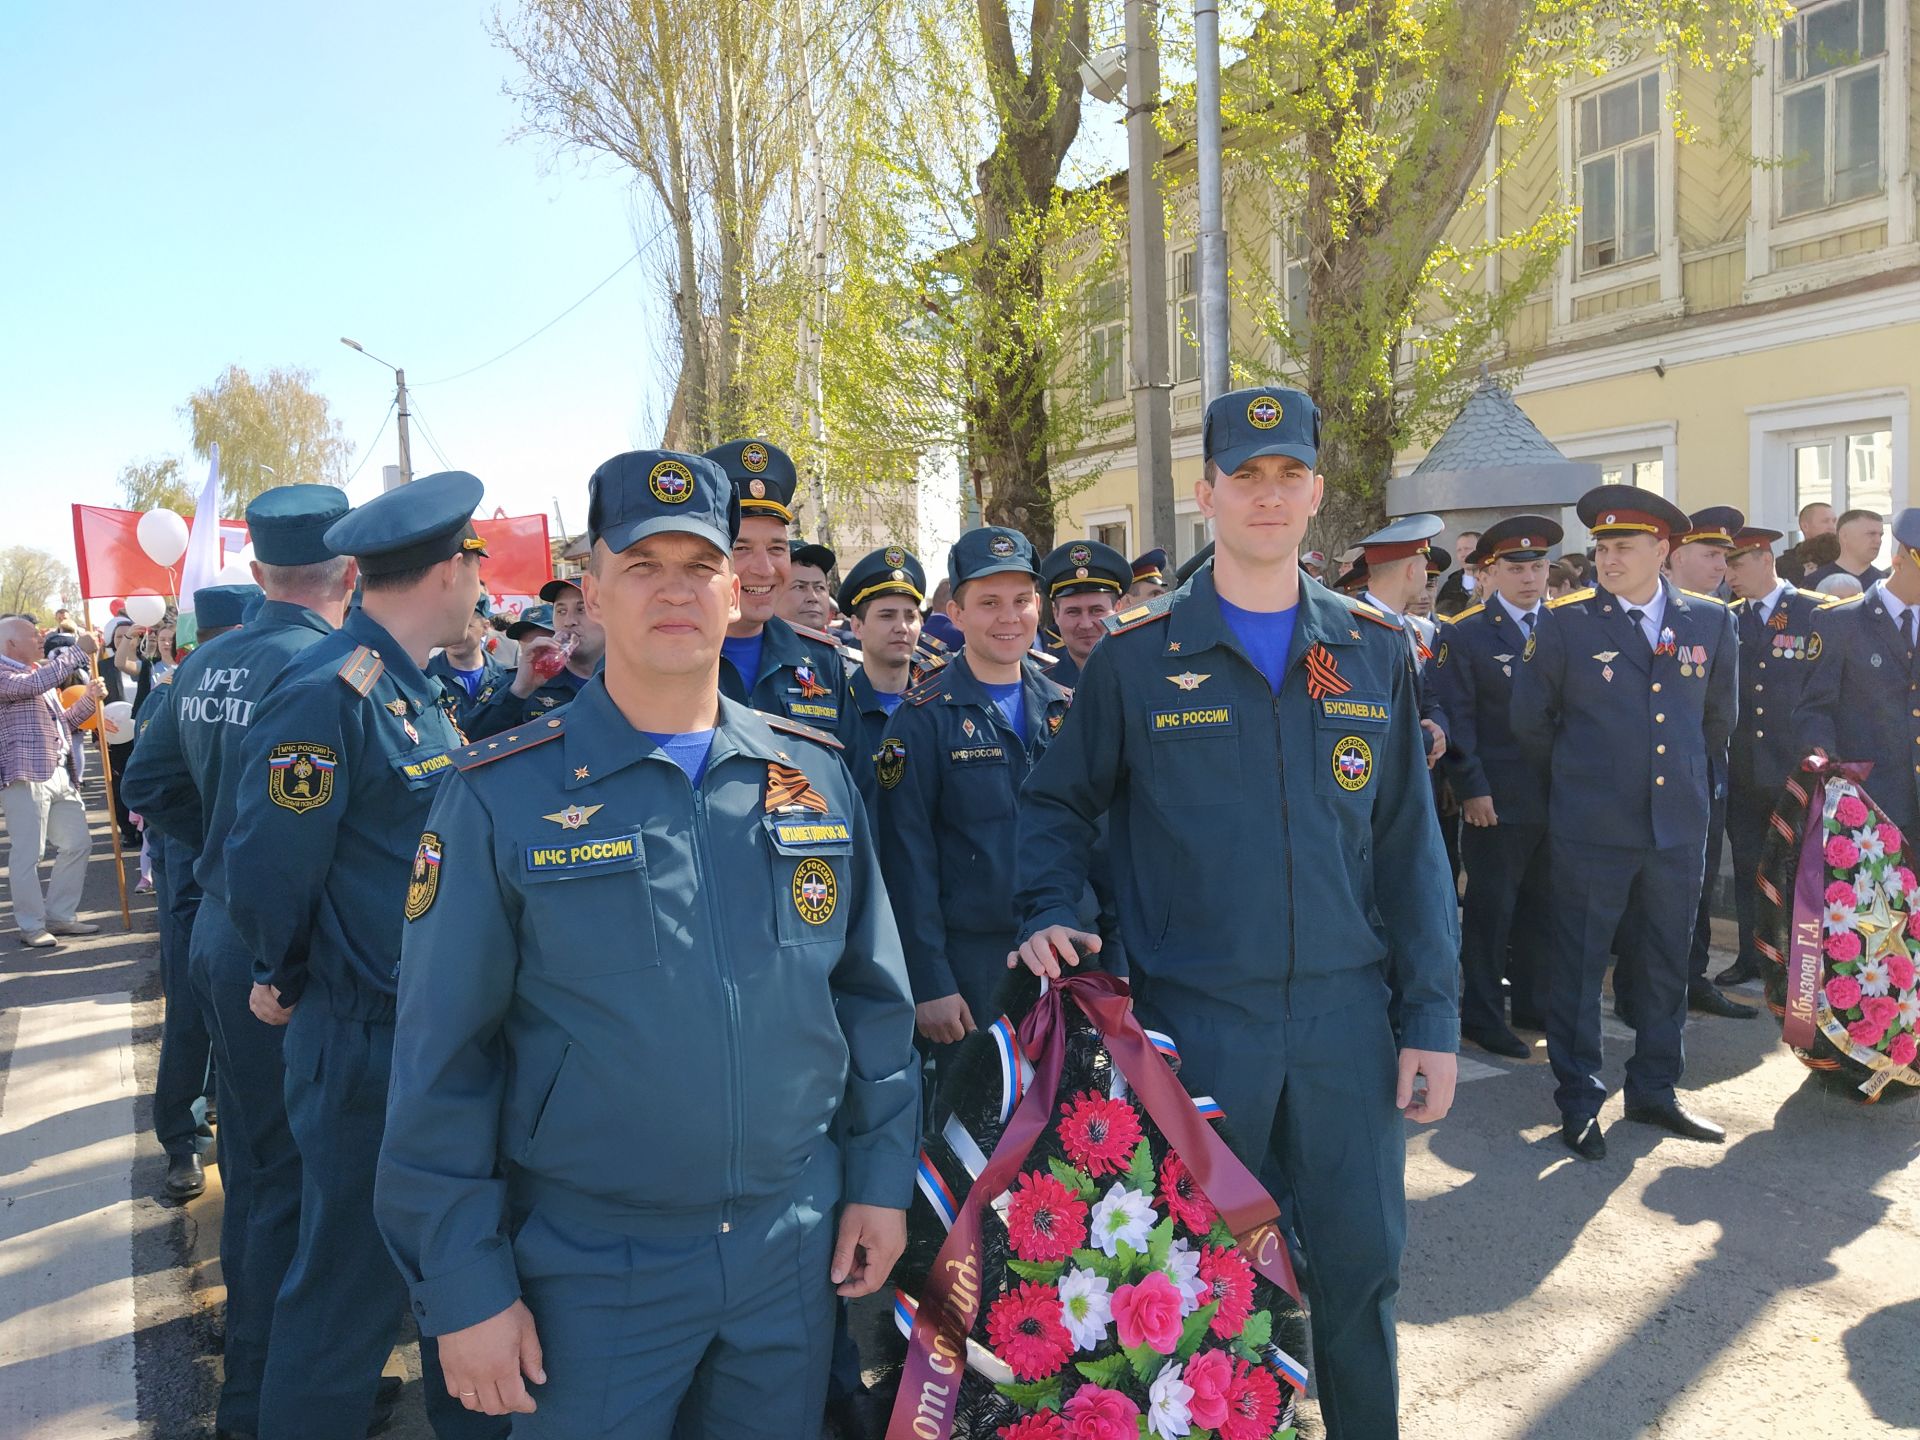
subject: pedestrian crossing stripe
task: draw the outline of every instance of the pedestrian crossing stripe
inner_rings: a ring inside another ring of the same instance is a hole
[[[950,1230],[958,1215],[958,1204],[951,1190],[923,1148],[919,1154],[916,1181],[918,1187],[941,1220],[944,1227]]]

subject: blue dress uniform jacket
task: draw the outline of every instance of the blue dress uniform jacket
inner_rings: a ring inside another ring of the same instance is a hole
[[[858,720],[851,699],[848,677],[835,641],[829,635],[773,617],[764,624],[758,676],[742,677],[729,660],[722,658],[721,694],[759,710],[828,732],[855,756],[860,740]]]
[[[444,706],[462,734],[471,734],[470,723],[474,716],[488,706],[496,696],[510,687],[512,674],[483,648],[480,679],[471,695],[448,660],[444,651],[431,657],[424,671],[429,678],[441,682]]]
[[[1283,692],[1277,699],[1225,624],[1209,568],[1181,589],[1125,616],[1093,652],[1075,694],[1074,714],[1028,781],[1020,813],[1022,936],[1052,924],[1073,925],[1099,818],[1109,810],[1120,931],[1131,971],[1157,987],[1197,991],[1256,1019],[1314,1014],[1390,985],[1398,996],[1404,1046],[1441,1052],[1458,1048],[1456,912],[1431,801],[1413,669],[1405,635],[1392,620],[1305,577]],[[1303,659],[1316,646],[1346,690],[1321,694]]]
[[[1061,729],[1071,698],[1029,659],[1022,664],[1022,693],[1031,739],[1017,734],[969,668],[965,651],[909,692],[882,740],[874,767],[881,789],[877,829],[882,867],[900,931],[916,1004],[962,994],[978,1026],[992,1022],[987,1008],[1006,973],[1005,958],[1015,941],[1018,916],[1013,904],[1016,883],[1015,820],[1022,788],[1034,763]]]
[[[515,1214],[548,1206],[628,1234],[716,1234],[738,1208],[789,1189],[834,1127],[846,1201],[903,1208],[913,1194],[919,1080],[905,972],[864,813],[845,768],[830,744],[725,700],[700,786],[629,726],[597,679],[569,711],[509,740],[464,749],[426,825],[409,900],[392,1100],[377,1197],[382,1227],[410,1285],[421,1330],[438,1335],[499,1313],[521,1293],[510,1242]]]
[[[880,744],[892,717],[862,666],[855,666],[848,673],[850,712],[853,718],[848,728],[857,727],[857,736],[847,743],[845,758],[857,789],[868,811],[869,820],[877,827],[879,792],[875,766]],[[903,704],[905,697],[893,697]]]
[[[1735,720],[1738,653],[1731,615],[1721,601],[1680,591],[1662,579],[1666,594],[1665,627],[1672,630],[1675,654],[1656,655],[1622,601],[1600,589],[1578,591],[1550,603],[1553,620],[1542,626],[1535,652],[1516,671],[1511,710],[1513,732],[1534,762],[1550,769],[1550,821],[1553,832],[1589,843],[1642,850],[1704,844],[1711,807],[1712,764],[1724,765]]]
[[[1450,723],[1450,747],[1442,765],[1459,799],[1492,797],[1500,823],[1544,825],[1548,819],[1546,771],[1524,752],[1511,724],[1511,697],[1526,648],[1524,629],[1496,602],[1471,608],[1441,626],[1427,671]],[[1542,610],[1540,628],[1549,626],[1551,612]]]
[[[1920,663],[1893,620],[1878,586],[1865,593],[1826,607],[1819,616],[1820,653],[1805,684],[1799,715],[1800,749],[1820,749],[1836,760],[1872,762],[1874,766],[1865,788],[1890,821],[1908,835],[1920,834]]]
[[[255,961],[256,979],[294,1000],[313,982],[335,1016],[389,1021],[397,985],[400,916],[417,839],[433,797],[460,743],[438,700],[439,691],[385,629],[361,610],[353,611],[342,629],[303,652],[297,665],[256,710],[241,762],[246,795],[226,844],[229,910]]]
[[[511,689],[518,669],[503,670],[489,700],[483,704],[477,704],[460,723],[460,730],[470,739],[487,738],[522,725],[536,722],[555,710],[572,702],[587,682],[565,668],[524,697],[515,695]]]
[[[1740,648],[1740,717],[1731,742],[1730,782],[1736,791],[1750,789],[1766,793],[1769,809],[1783,783],[1807,752],[1799,736],[1799,711],[1827,644],[1827,614],[1836,603],[1821,594],[1789,586],[1764,622],[1758,603],[1742,599],[1731,606]]]

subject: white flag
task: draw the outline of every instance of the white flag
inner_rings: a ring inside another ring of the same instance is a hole
[[[195,590],[215,584],[222,565],[222,553],[219,517],[219,448],[217,442],[211,445],[208,476],[197,503],[181,577],[178,610],[184,615],[193,614]]]

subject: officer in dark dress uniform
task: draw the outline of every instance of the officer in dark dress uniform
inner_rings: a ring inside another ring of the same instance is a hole
[[[1920,661],[1916,633],[1920,618],[1920,508],[1900,510],[1892,522],[1894,545],[1889,575],[1861,594],[1824,608],[1805,648],[1813,672],[1806,682],[1799,711],[1799,748],[1820,751],[1837,760],[1874,762],[1866,787],[1877,805],[1905,836],[1920,836]]]
[[[1727,558],[1727,577],[1737,598],[1731,606],[1740,644],[1741,706],[1732,742],[1726,829],[1732,851],[1740,946],[1736,963],[1713,978],[1719,986],[1758,980],[1763,974],[1754,938],[1758,906],[1756,882],[1768,821],[1785,782],[1805,755],[1797,741],[1796,714],[1823,649],[1821,610],[1832,603],[1826,596],[1795,587],[1778,577],[1772,546],[1784,538],[1780,531],[1746,527],[1737,532]]]
[[[222,1385],[216,1413],[216,1434],[241,1438],[261,1433],[260,1402],[276,1299],[296,1245],[300,1215],[301,1162],[286,1115],[283,1028],[262,1022],[250,1007],[254,959],[231,920],[226,838],[258,797],[257,777],[244,770],[241,753],[260,707],[297,657],[329,636],[343,619],[355,579],[354,565],[328,544],[327,533],[349,508],[337,486],[291,485],[269,489],[247,506],[246,518],[266,599],[241,628],[199,646],[182,661],[172,684],[171,724],[145,735],[120,783],[135,807],[160,828],[189,842],[197,853],[192,875],[202,891],[188,950],[191,979],[210,1021],[220,1118],[218,1159],[224,1196],[219,1248],[226,1303]]]
[[[706,457],[718,464],[734,486],[742,515],[734,549],[734,568],[741,581],[740,618],[730,627],[721,667],[722,693],[766,713],[780,715],[828,732],[848,747],[860,744],[860,728],[837,642],[826,632],[781,620],[776,609],[790,579],[792,504],[798,478],[791,459],[777,447],[760,440],[736,440],[707,451]]]
[[[373,1222],[373,1185],[386,1108],[404,905],[428,808],[461,743],[423,669],[432,648],[460,638],[481,592],[484,548],[470,521],[483,487],[471,474],[446,471],[388,491],[337,521],[325,532],[328,546],[359,561],[364,593],[339,630],[304,649],[255,712],[239,757],[241,797],[225,847],[229,912],[254,961],[253,1012],[269,1024],[285,1024],[286,1112],[303,1163],[298,1243],[277,1299],[260,1407],[260,1434],[273,1440],[349,1440],[365,1433],[385,1361],[397,1337],[407,1292]],[[445,1393],[432,1340],[420,1345],[429,1417],[439,1437],[505,1435],[504,1423],[471,1414]]]
[[[1263,386],[1218,397],[1207,409],[1197,501],[1213,523],[1218,549],[1179,591],[1120,614],[1086,666],[1070,717],[1022,791],[1019,828],[1021,961],[1045,975],[1102,943],[1075,920],[1101,816],[1111,819],[1119,918],[1139,1017],[1180,1043],[1183,1083],[1217,1098],[1299,1239],[1312,1312],[1315,1380],[1329,1440],[1388,1440],[1398,1433],[1394,1316],[1405,1227],[1403,1118],[1438,1120],[1451,1104],[1458,1033],[1456,904],[1432,810],[1411,657],[1400,626],[1370,606],[1335,595],[1298,568],[1299,543],[1320,501],[1317,407],[1302,391]]]
[[[1130,568],[1121,553],[1096,541],[1074,540],[1056,547],[1040,564],[1040,584],[1052,616],[1057,642],[1046,647],[1057,661],[1047,676],[1057,685],[1069,690],[1075,685],[1088,655],[1105,634],[1104,619],[1113,613],[1130,580]]]
[[[1412,599],[1425,586],[1430,567],[1440,559],[1429,541],[1445,527],[1439,516],[1417,513],[1397,519],[1360,541],[1362,554],[1342,579],[1355,585],[1354,594],[1395,622],[1403,632],[1416,673],[1420,718],[1427,735],[1429,766],[1435,764],[1445,748],[1449,719],[1427,672],[1435,629],[1434,622],[1407,614]]]
[[[1599,588],[1575,591],[1549,603],[1553,614],[1514,676],[1512,729],[1532,762],[1550,770],[1551,863],[1556,912],[1546,1031],[1565,1143],[1584,1159],[1600,1159],[1606,1151],[1597,1116],[1607,1094],[1601,1079],[1601,985],[1616,933],[1624,940],[1621,966],[1632,997],[1622,1013],[1638,1034],[1626,1071],[1626,1116],[1687,1138],[1721,1142],[1724,1130],[1680,1107],[1674,1090],[1684,1068],[1682,1036],[1687,1010],[1688,947],[1699,896],[1709,815],[1711,762],[1724,755],[1734,722],[1738,657],[1731,616],[1719,600],[1685,595],[1659,574],[1671,537],[1688,533],[1690,519],[1664,498],[1633,486],[1600,486],[1580,498],[1577,512],[1595,538]]]
[[[875,767],[880,796],[877,846],[903,944],[921,1035],[935,1045],[951,1044],[997,1017],[991,1004],[1006,975],[1006,957],[1016,940],[1014,826],[1020,787],[1065,720],[1070,697],[1027,656],[1038,626],[1038,580],[1031,543],[1015,530],[987,526],[963,533],[949,554],[950,613],[967,639],[958,656],[908,693],[879,746]]]
[[[1168,552],[1163,548],[1157,547],[1134,559],[1131,568],[1131,582],[1122,600],[1122,607],[1142,604],[1167,593],[1172,587],[1172,568]]]
[[[1531,890],[1537,902],[1546,890],[1548,805],[1545,773],[1524,754],[1510,724],[1514,674],[1552,616],[1544,602],[1550,550],[1564,538],[1561,526],[1545,516],[1526,514],[1507,517],[1484,530],[1468,563],[1480,577],[1475,592],[1484,598],[1440,626],[1431,672],[1453,727],[1444,769],[1462,809],[1461,852],[1467,879],[1462,918],[1462,1035],[1498,1055],[1526,1059],[1532,1048],[1508,1027],[1505,975],[1516,1027],[1542,1029],[1544,965],[1532,947],[1545,937],[1545,925],[1514,926],[1523,895]]]
[[[914,661],[920,656],[925,581],[924,570],[917,557],[901,546],[885,546],[868,553],[851,567],[837,594],[837,603],[860,647],[861,661],[848,675],[851,703],[859,725],[858,739],[846,752],[855,782],[876,824],[879,788],[873,765],[889,720],[913,684]]]
[[[421,1330],[439,1338],[448,1387],[470,1409],[514,1416],[516,1440],[814,1437],[820,1430],[834,1298],[872,1294],[902,1251],[916,1160],[917,1075],[907,983],[863,808],[831,736],[720,696],[721,644],[738,595],[728,556],[738,518],[724,474],[704,457],[636,451],[607,461],[590,482],[588,602],[608,631],[607,665],[567,710],[504,738],[460,750],[420,834],[408,888],[392,1098],[378,1186],[379,1222],[406,1276]]]

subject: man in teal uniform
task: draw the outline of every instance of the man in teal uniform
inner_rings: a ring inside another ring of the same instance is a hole
[[[845,667],[833,637],[820,630],[791,624],[778,616],[778,603],[790,580],[792,504],[797,478],[791,459],[777,447],[760,440],[736,440],[706,452],[732,482],[741,512],[732,565],[741,585],[740,614],[729,627],[720,669],[722,693],[764,712],[786,717],[828,732],[845,744],[858,745],[860,726],[851,701]]]
[[[859,736],[848,751],[849,767],[873,818],[879,789],[872,765],[889,720],[909,688],[923,630],[924,570],[916,557],[902,546],[886,546],[868,553],[850,569],[836,599],[860,647],[861,661],[849,676],[850,699],[859,724]]]
[[[1069,700],[1028,655],[1039,624],[1038,580],[1031,543],[1015,530],[987,526],[961,535],[949,555],[953,596],[947,610],[966,640],[956,659],[924,679],[895,713],[874,762],[880,793],[878,830],[880,855],[913,986],[918,1030],[933,1045],[950,1045],[997,1017],[991,1003],[1005,978],[1005,956],[1014,939],[1012,901],[1017,879],[1013,830],[1020,791],[1034,762],[1062,727]]]
[[[491,610],[486,595],[481,595],[460,643],[447,647],[430,659],[425,673],[442,683],[443,704],[462,733],[469,733],[474,715],[486,708],[509,683],[509,672],[494,659],[484,643],[491,634]]]
[[[1056,547],[1040,564],[1040,581],[1060,644],[1048,647],[1059,661],[1048,674],[1053,683],[1070,690],[1077,682],[1088,655],[1105,634],[1105,620],[1115,609],[1130,579],[1131,569],[1122,554],[1096,541],[1075,540]]]
[[[1321,502],[1317,407],[1302,391],[1267,386],[1221,396],[1207,410],[1196,502],[1215,530],[1213,561],[1179,591],[1117,616],[1076,688],[1072,716],[1027,781],[1019,816],[1021,961],[1045,976],[1101,944],[1074,919],[1100,817],[1110,817],[1121,933],[1142,1022],[1176,1037],[1188,1088],[1215,1096],[1298,1237],[1311,1306],[1315,1379],[1330,1440],[1384,1440],[1398,1434],[1394,1315],[1405,1230],[1403,1119],[1438,1120],[1452,1104],[1458,1035],[1456,902],[1432,808],[1409,646],[1395,622],[1308,579],[1297,564],[1302,535]]]
[[[170,687],[172,707],[143,737],[121,782],[131,804],[160,829],[191,845],[198,855],[192,872],[203,893],[189,944],[189,973],[211,1023],[220,1119],[218,1160],[224,1197],[219,1250],[226,1295],[223,1378],[216,1414],[216,1435],[242,1438],[260,1433],[260,1398],[278,1293],[298,1239],[302,1163],[286,1118],[283,1028],[265,1023],[252,1011],[253,958],[231,920],[226,838],[258,795],[257,785],[246,784],[240,755],[259,707],[298,656],[330,635],[343,619],[356,579],[354,563],[327,544],[327,531],[349,508],[339,488],[317,484],[274,487],[256,498],[245,511],[265,600],[240,628],[201,645],[182,662]]]
[[[605,653],[604,631],[587,615],[578,579],[560,578],[548,581],[539,591],[540,606],[531,607],[509,628],[508,635],[521,646],[516,670],[509,672],[493,703],[476,712],[463,728],[471,738],[489,737],[540,718],[573,700],[597,670]],[[563,653],[564,663],[552,668]]]
[[[374,1227],[374,1168],[384,1122],[405,894],[428,809],[460,743],[423,668],[433,648],[460,639],[481,592],[482,543],[470,523],[483,486],[465,472],[445,472],[390,490],[336,522],[325,532],[328,545],[359,563],[364,595],[338,631],[305,649],[255,712],[240,756],[243,796],[225,847],[230,916],[254,960],[253,1013],[268,1024],[285,1024],[286,1109],[303,1164],[298,1242],[277,1300],[260,1408],[260,1435],[276,1440],[346,1440],[364,1433],[405,1303],[405,1288]],[[422,1341],[428,1412],[440,1437],[505,1434],[505,1426],[473,1415],[443,1394],[432,1341]]]
[[[815,1437],[821,1424],[835,1297],[873,1293],[901,1252],[916,1160],[917,1076],[905,975],[863,808],[830,736],[721,697],[721,646],[739,597],[729,555],[738,514],[721,471],[700,457],[647,450],[609,459],[590,481],[588,603],[608,632],[607,667],[563,714],[461,752],[419,841],[409,893],[391,1110],[377,1193],[381,1227],[408,1280],[422,1332],[438,1336],[449,1389],[472,1410],[514,1415],[518,1440]]]

